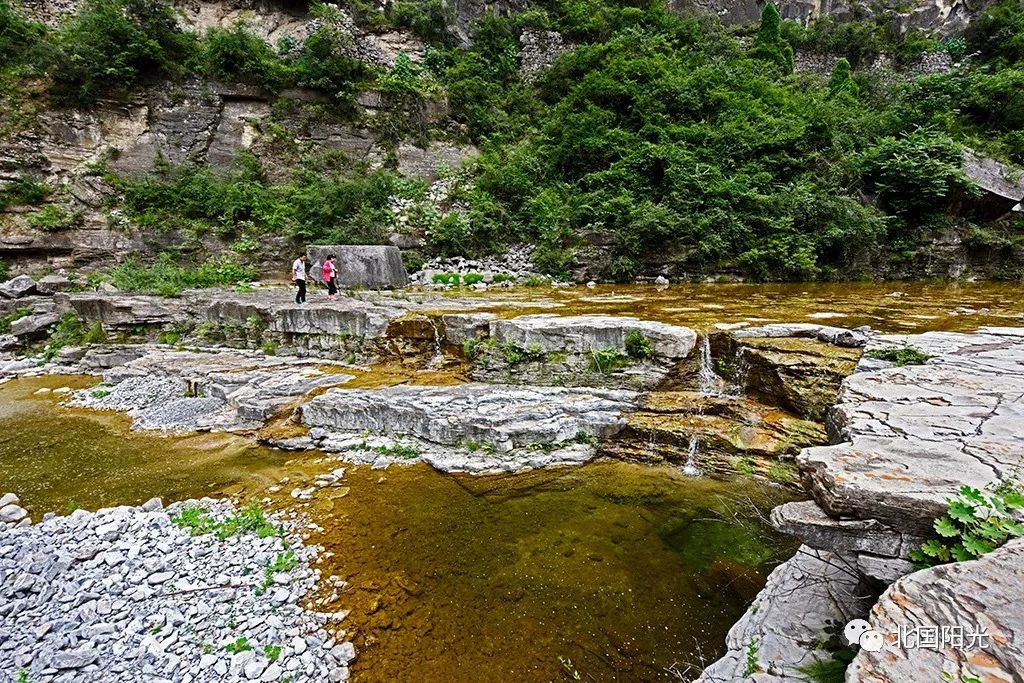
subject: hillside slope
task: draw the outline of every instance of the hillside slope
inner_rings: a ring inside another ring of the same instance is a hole
[[[0,93],[6,113],[0,130],[0,259],[13,271],[104,268],[133,254],[196,262],[223,252],[222,260],[276,269],[300,243],[391,242],[402,247],[411,268],[433,255],[475,255],[529,242],[536,267],[555,276],[625,280],[654,274],[686,279],[725,274],[768,280],[868,277],[1022,277],[1024,220],[1014,208],[1024,196],[1024,10],[1018,0],[972,9],[962,2],[861,8],[783,2],[780,13],[768,5],[757,24],[728,24],[754,19],[758,10],[731,2],[693,6],[577,0],[494,5],[436,0],[350,6],[98,0],[18,5],[0,0]]]

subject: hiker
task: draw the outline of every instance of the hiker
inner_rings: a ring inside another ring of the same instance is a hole
[[[306,271],[305,269],[306,255],[302,254],[292,263],[292,283],[298,287],[295,299],[296,304],[303,304],[306,300]]]
[[[322,272],[322,277],[328,288],[328,299],[334,300],[338,291],[337,282],[337,269],[335,263],[336,256],[332,254],[328,256],[323,265]]]

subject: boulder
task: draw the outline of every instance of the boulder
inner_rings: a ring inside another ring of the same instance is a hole
[[[633,391],[597,390],[579,388],[506,386],[472,383],[445,387],[400,385],[372,391],[335,389],[313,399],[302,408],[303,424],[328,431],[369,432],[390,435],[411,435],[437,444],[458,445],[464,442],[482,442],[502,452],[537,443],[554,443],[570,440],[581,434],[597,437],[612,436],[626,425],[622,412],[634,408],[638,397]]]
[[[27,275],[20,275],[0,284],[0,297],[11,299],[21,298],[36,293],[37,289],[37,282]]]
[[[11,351],[20,348],[22,342],[17,337],[11,334],[0,334],[0,352]]]
[[[394,246],[374,245],[370,246],[332,245],[312,245],[307,248],[307,262],[311,264],[310,277],[315,281],[323,283],[320,266],[331,253],[336,256],[338,286],[376,289],[386,289],[402,287],[408,285],[408,276],[402,260],[400,250]]]
[[[880,652],[869,652],[862,647],[847,670],[846,679],[849,683],[898,683],[904,681],[974,680],[995,681],[1017,681],[1024,670],[1024,612],[1021,608],[1021,588],[1024,584],[1024,540],[1016,540],[976,560],[938,566],[902,577],[886,590],[872,609],[869,618],[872,627],[883,634],[885,642]],[[927,631],[936,634],[937,646],[922,645]],[[905,635],[902,641],[898,636],[901,629]],[[971,634],[987,634],[982,639]]]
[[[832,659],[826,649],[814,649],[829,640],[828,631],[834,623],[842,624],[853,618],[863,617],[871,606],[871,595],[855,572],[848,568],[849,560],[838,554],[802,546],[794,557],[776,568],[769,577],[764,588],[744,615],[730,630],[726,640],[727,654],[704,670],[694,683],[718,683],[726,681],[756,680],[760,683],[785,683],[808,680],[800,669],[816,662]]]
[[[487,338],[491,321],[496,320],[496,315],[492,313],[459,313],[457,314],[446,314],[442,316],[442,320],[446,343],[461,347],[466,341]]]
[[[490,335],[499,343],[513,343],[523,347],[538,345],[545,352],[566,351],[580,353],[613,348],[625,351],[627,335],[631,332],[640,332],[650,343],[654,354],[661,359],[672,360],[681,360],[689,355],[696,343],[696,333],[689,328],[623,316],[597,315],[561,316],[550,314],[520,316],[505,320],[496,320],[491,323]]]
[[[20,318],[11,323],[11,333],[18,337],[29,339],[42,338],[46,336],[48,331],[51,326],[58,322],[59,316],[52,313],[46,313],[42,314],[35,314]]]

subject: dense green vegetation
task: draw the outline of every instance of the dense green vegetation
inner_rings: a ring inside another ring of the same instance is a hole
[[[49,96],[57,103],[85,105],[156,80],[198,76],[257,84],[274,93],[297,85],[329,93],[346,117],[358,89],[376,87],[393,107],[369,124],[385,139],[461,138],[476,144],[483,154],[454,189],[455,212],[429,205],[423,184],[403,180],[387,164],[377,171],[334,155],[295,155],[286,182],[248,155],[227,175],[198,166],[158,167],[143,180],[117,180],[126,214],[142,230],[214,231],[237,244],[254,244],[263,233],[286,234],[305,241],[360,242],[381,241],[394,226],[388,203],[394,196],[412,200],[416,208],[404,227],[426,232],[431,250],[449,254],[486,252],[516,241],[535,242],[537,263],[550,274],[566,274],[599,243],[606,246],[593,266],[608,278],[627,279],[643,272],[653,260],[694,275],[732,269],[766,280],[846,277],[916,259],[932,237],[956,229],[967,243],[1019,264],[1022,219],[975,223],[963,201],[975,191],[959,168],[964,145],[1006,161],[1024,165],[1024,10],[1018,0],[994,4],[964,35],[940,42],[917,33],[894,37],[883,24],[818,22],[811,30],[780,20],[774,6],[766,4],[760,26],[729,30],[708,17],[677,16],[654,0],[544,0],[528,11],[505,19],[485,15],[475,24],[472,49],[454,48],[449,6],[434,0],[395,2],[382,14],[358,2],[347,6],[368,29],[403,27],[418,33],[430,46],[421,65],[402,56],[392,70],[377,70],[343,55],[345,37],[324,5],[312,9],[323,21],[308,41],[270,46],[242,24],[197,35],[181,30],[160,0],[87,0],[81,11],[53,31],[27,21],[0,0],[0,73],[24,84],[45,74]],[[526,82],[518,71],[519,34],[525,29],[555,29],[576,46],[534,81]],[[883,53],[902,65],[922,53],[939,49],[967,62],[951,72],[903,82],[856,72]],[[794,49],[831,51],[844,54],[830,77],[792,73]],[[441,97],[449,104],[442,120],[428,121],[424,104]],[[44,228],[60,229],[65,223],[47,214]]]

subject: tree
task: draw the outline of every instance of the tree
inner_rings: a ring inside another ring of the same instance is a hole
[[[762,10],[760,27],[755,38],[753,55],[759,58],[774,62],[782,69],[783,73],[792,73],[794,65],[794,54],[792,46],[781,35],[781,18],[777,9],[772,2],[767,2]]]
[[[836,63],[830,77],[828,85],[830,98],[843,94],[854,96],[859,95],[859,87],[852,77],[851,72],[851,66],[849,62],[846,58],[840,58]]]

